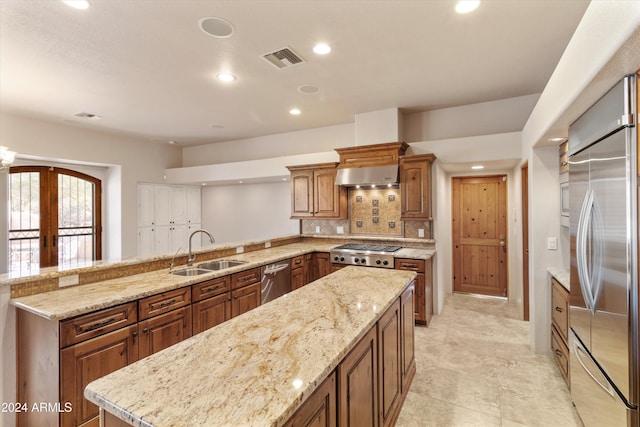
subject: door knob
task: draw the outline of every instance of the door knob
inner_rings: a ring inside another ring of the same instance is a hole
[[[499,242],[499,244],[502,248],[503,247],[505,246],[505,240],[504,242],[503,240]]]

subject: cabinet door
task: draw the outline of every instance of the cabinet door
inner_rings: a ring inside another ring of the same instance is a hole
[[[224,322],[231,318],[231,301],[230,294],[229,292],[207,299],[198,302],[193,304],[193,333],[194,335]]]
[[[314,280],[313,266],[314,264],[314,258],[312,253],[304,254],[304,260],[303,285],[307,284]]]
[[[167,348],[191,336],[192,334],[192,328],[191,305],[140,322],[138,323],[140,336],[139,343],[139,357],[142,358]]]
[[[138,226],[153,226],[155,221],[154,186],[150,184],[138,184]]]
[[[187,225],[187,188],[179,186],[171,186],[170,189],[170,202],[171,222],[174,224],[180,224]]]
[[[187,187],[187,224],[201,224],[201,187]]]
[[[300,407],[296,412],[284,425],[286,427],[336,427],[336,375],[334,370]]]
[[[317,253],[316,252],[317,270],[317,275],[316,279],[321,278],[331,273],[331,265],[329,253],[321,252]]]
[[[78,426],[91,421],[97,422],[99,411],[98,407],[84,398],[84,389],[90,382],[126,366],[138,360],[137,325],[132,325],[60,350],[61,373],[61,402],[70,402],[73,408],[73,412],[61,413],[61,426]]]
[[[401,374],[400,321],[400,304],[398,299],[387,311],[381,318],[378,323],[378,349],[379,365],[380,393],[379,397],[380,407],[380,426],[386,426],[391,425],[399,408],[401,400]]]
[[[292,269],[291,272],[291,282],[292,290],[296,290],[304,285],[304,271],[303,267],[298,267],[300,268]]]
[[[156,253],[155,248],[155,227],[149,226],[144,226],[142,227],[138,227],[138,256],[144,256],[151,255]]]
[[[346,217],[346,194],[343,195],[345,189],[336,185],[336,181],[337,169],[333,168],[331,169],[322,169],[314,171],[314,216],[322,218],[337,218]]]
[[[415,361],[415,339],[414,334],[415,330],[414,321],[414,304],[415,294],[414,287],[410,286],[401,296],[400,301],[401,325],[401,385],[403,394],[407,393],[416,370]]]
[[[377,336],[375,325],[369,331],[338,366],[338,402],[339,419],[338,424],[342,426],[378,426],[378,381]]]
[[[292,210],[291,218],[301,218],[312,217],[314,208],[313,203],[314,197],[313,174],[313,170],[299,170],[291,172]]]
[[[256,283],[232,291],[231,296],[231,315],[234,317],[249,311],[259,306],[261,300],[260,283]]]
[[[431,219],[431,162],[436,158],[432,155],[425,155],[423,156],[411,156],[401,159],[399,167],[400,175],[401,203],[401,219]]]
[[[171,200],[172,196],[171,191],[171,187],[164,185],[156,185],[154,188],[155,225],[170,225],[172,221]]]
[[[172,226],[168,225],[161,225],[155,227],[154,240],[154,248],[156,254],[167,254],[171,252],[172,245],[171,240]]]

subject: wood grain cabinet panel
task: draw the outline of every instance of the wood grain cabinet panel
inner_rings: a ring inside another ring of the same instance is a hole
[[[378,426],[378,370],[377,329],[374,325],[363,338],[338,366],[338,425],[343,426]]]
[[[400,344],[401,338],[401,323],[400,304],[398,299],[385,313],[378,322],[378,355],[379,359],[378,366],[378,376],[380,383],[379,394],[380,426],[389,426],[393,424],[399,412],[401,400],[401,348]]]
[[[568,387],[570,387],[569,350],[568,348],[569,308],[569,291],[552,276],[551,281],[551,349],[555,360],[563,376]]]
[[[169,312],[178,308],[190,305],[191,301],[191,288],[187,286],[139,300],[138,305],[138,316],[141,320]]]
[[[217,278],[199,283],[192,286],[192,301],[196,302],[218,295],[222,294],[230,290],[230,275]]]
[[[417,276],[414,282],[415,286],[415,300],[414,304],[415,314],[415,323],[423,325],[428,325],[433,315],[433,289],[432,262],[431,258],[426,260],[408,259],[397,258],[395,261],[395,268],[401,270],[415,271]]]
[[[60,350],[61,402],[71,402],[73,411],[60,413],[61,426],[67,426],[98,425],[99,408],[84,398],[84,389],[90,382],[126,366],[132,363],[138,359],[138,346],[136,341],[137,325],[132,325]]]
[[[71,319],[60,322],[60,347],[64,347],[76,343],[128,326],[137,322],[137,302],[133,302],[87,314]]]
[[[180,342],[192,335],[192,308],[190,306],[177,309],[139,322],[139,357],[142,358],[162,350]]]
[[[260,282],[240,288],[231,292],[231,316],[235,317],[251,310],[259,306],[261,302],[261,299]]]
[[[347,188],[335,185],[338,163],[328,163],[294,166],[288,166],[291,176],[291,219],[305,219],[313,217],[321,218],[346,219],[348,214],[347,199]]]
[[[401,327],[401,378],[402,392],[405,396],[408,391],[416,371],[415,356],[415,327],[414,316],[415,286],[410,286],[402,295],[400,299]]]
[[[197,334],[222,323],[231,318],[231,301],[230,292],[225,293],[197,302],[193,304],[193,335]]]
[[[284,427],[336,427],[336,375],[334,370],[323,382],[284,425]]]
[[[432,220],[431,191],[431,169],[432,163],[435,159],[434,154],[424,154],[426,155],[405,156],[401,157],[399,163],[401,202],[401,219],[420,220]]]

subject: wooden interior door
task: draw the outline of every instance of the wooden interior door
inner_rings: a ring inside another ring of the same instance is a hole
[[[494,296],[507,296],[507,183],[505,174],[500,176],[468,177],[454,177],[452,184],[453,279],[455,292],[473,293]]]

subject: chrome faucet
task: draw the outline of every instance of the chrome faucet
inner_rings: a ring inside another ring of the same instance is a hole
[[[173,270],[176,256],[177,256],[180,250],[184,250],[183,249],[182,247],[179,247],[173,256],[171,260],[170,265],[169,273],[171,273]]]
[[[192,255],[192,239],[194,235],[198,233],[202,233],[206,234],[209,238],[211,243],[214,243],[215,241],[211,234],[207,231],[203,229],[198,229],[191,233],[190,238],[189,236],[188,257],[187,266],[192,266],[196,258],[196,254]]]

